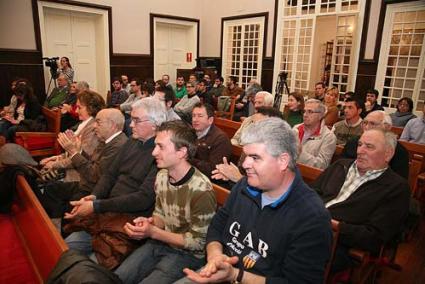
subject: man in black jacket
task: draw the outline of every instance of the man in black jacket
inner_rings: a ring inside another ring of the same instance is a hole
[[[73,219],[77,217],[85,217],[93,214],[110,213],[127,214],[127,216],[151,216],[155,203],[154,183],[157,172],[157,167],[152,152],[155,146],[154,142],[156,127],[162,124],[166,119],[165,105],[155,98],[146,98],[137,102],[132,105],[131,117],[132,139],[130,139],[124,144],[114,160],[108,168],[102,175],[93,190],[91,195],[85,197],[78,201],[70,202],[74,207],[71,213],[65,213],[65,219]],[[90,234],[84,231],[79,231],[71,234],[66,240],[70,248],[72,248],[88,254],[92,251]]]
[[[320,199],[302,180],[296,168],[296,139],[288,124],[279,118],[267,118],[249,126],[242,135],[243,150],[246,155],[243,166],[247,173],[247,177],[240,180],[232,190],[226,203],[213,218],[207,233],[207,265],[197,273],[189,269],[185,269],[188,278],[199,283],[219,282],[246,283],[322,283],[326,263],[329,258],[332,235],[329,215]]]
[[[404,146],[397,142],[394,155],[393,156],[389,163],[390,168],[396,173],[408,180],[409,162],[409,156],[408,152],[404,147]],[[378,128],[383,130],[390,131],[392,125],[392,121],[390,116],[383,111],[378,110],[376,111],[370,112],[362,122],[362,127],[363,131]],[[359,137],[358,138],[354,138],[348,141],[345,146],[342,153],[342,158],[356,159],[357,155],[357,148]]]
[[[389,163],[394,153],[397,141],[395,135],[391,132],[380,129],[372,129],[364,132],[358,143],[356,160],[339,160],[326,169],[324,173],[318,178],[312,186],[320,194],[323,201],[334,219],[339,221],[340,231],[339,245],[336,254],[333,270],[337,271],[342,270],[353,264],[348,254],[349,248],[356,248],[368,251],[373,254],[377,254],[382,245],[389,243],[402,231],[403,224],[407,216],[409,207],[409,187],[406,180],[398,175],[389,167]]]

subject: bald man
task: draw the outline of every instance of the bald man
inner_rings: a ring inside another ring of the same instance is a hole
[[[124,123],[124,116],[118,109],[108,108],[100,111],[96,116],[95,133],[101,142],[91,156],[83,151],[81,153],[79,142],[68,138],[65,134],[59,134],[58,141],[71,158],[72,164],[80,176],[80,182],[61,182],[55,183],[46,189],[47,192],[42,203],[50,217],[57,218],[62,217],[68,206],[68,201],[73,200],[77,200],[84,196],[89,195],[104,171],[111,164],[122,145],[126,144],[127,138],[122,131]]]

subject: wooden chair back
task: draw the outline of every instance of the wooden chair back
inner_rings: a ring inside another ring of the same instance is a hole
[[[59,259],[62,253],[68,249],[68,247],[59,233],[49,218],[23,175],[17,176],[16,193],[17,195],[16,202],[12,208],[14,222],[21,242],[27,250],[29,260],[34,269],[40,283],[45,283],[50,273]]]
[[[298,163],[297,164],[297,165],[301,173],[301,175],[305,183],[310,184],[313,182],[322,174],[323,170],[318,168],[312,167],[304,164]]]
[[[330,283],[330,273],[333,263],[335,256],[336,249],[338,244],[340,230],[338,221],[332,219],[331,222],[332,231],[333,237],[331,248],[331,254],[328,262],[325,268],[324,283]]]
[[[216,196],[216,199],[218,208],[223,206],[228,197],[230,193],[230,191],[225,188],[220,186],[213,183],[213,188],[215,192]]]
[[[392,132],[397,135],[397,139],[399,139],[404,129],[405,128],[401,127],[392,126],[391,129]]]
[[[232,120],[233,118],[234,113],[235,109],[236,97],[232,97],[230,106],[229,111],[215,111],[215,116],[218,117],[226,118],[227,119]]]
[[[399,143],[406,148],[409,153],[409,172],[408,181],[411,189],[412,197],[417,197],[422,194],[423,188],[418,187],[424,183],[419,182],[419,176],[425,172],[425,145],[421,144],[415,143],[399,140]]]
[[[217,117],[215,117],[214,120],[214,124],[219,128],[225,132],[229,138],[230,139],[231,139],[239,128],[240,128],[241,124],[240,122],[236,122],[228,119]]]
[[[42,109],[42,113],[46,120],[47,124],[48,132],[17,132],[15,135],[15,142],[19,144],[28,150],[32,156],[43,156],[56,155],[61,152],[61,148],[57,140],[57,137],[60,131],[61,123],[61,113],[59,110],[55,111],[49,109],[43,106]]]

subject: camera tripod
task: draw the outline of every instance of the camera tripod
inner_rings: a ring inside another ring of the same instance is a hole
[[[283,71],[279,73],[275,89],[274,105],[273,103],[274,108],[278,109],[280,110],[282,98],[282,94],[285,89],[288,96],[290,92],[288,85],[287,84],[287,77],[288,73]]]

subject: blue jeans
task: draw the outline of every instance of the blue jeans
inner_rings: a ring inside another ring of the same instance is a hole
[[[125,283],[138,283],[147,284],[151,283],[160,284],[171,283],[185,276],[183,269],[188,268],[196,270],[204,264],[204,259],[199,259],[188,253],[172,248],[166,244],[155,240],[148,240],[146,243],[136,250],[117,268],[115,272],[121,279]]]
[[[84,254],[89,256],[93,251],[92,250],[92,246],[91,244],[92,238],[90,234],[84,231],[80,231],[70,234],[65,240],[65,241],[68,245],[70,249],[73,249],[78,251]]]

